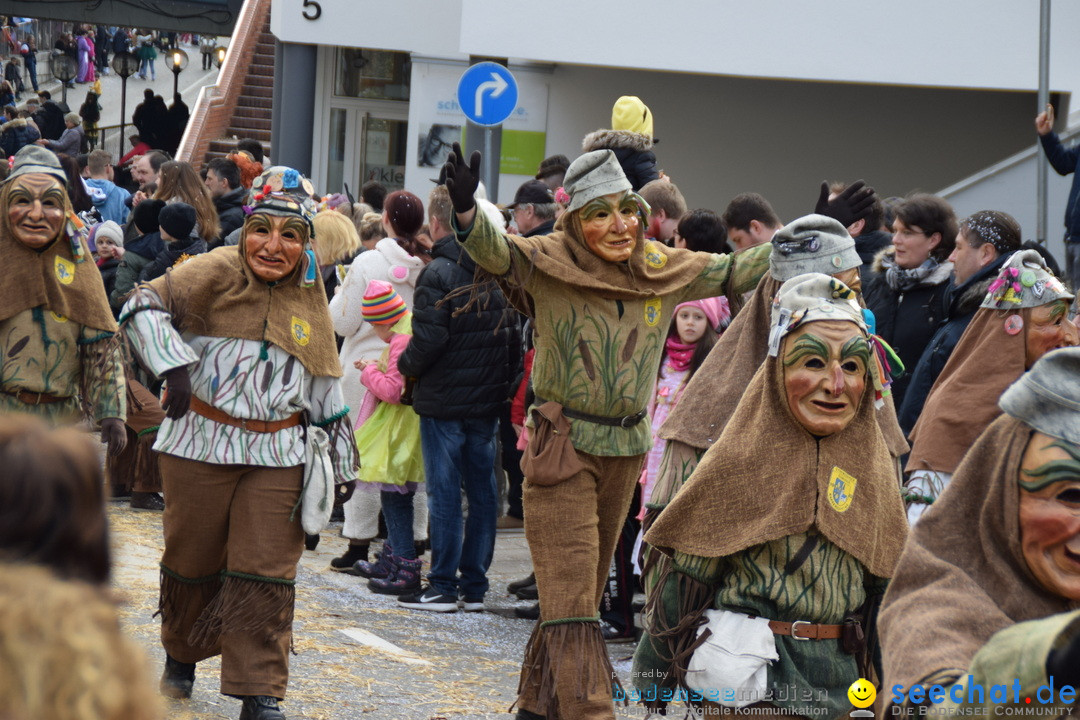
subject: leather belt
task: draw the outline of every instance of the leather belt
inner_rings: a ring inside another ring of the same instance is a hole
[[[270,421],[236,418],[215,407],[211,406],[192,394],[190,404],[190,410],[206,418],[219,423],[240,428],[244,430],[261,433],[272,433],[284,429],[301,425],[301,413],[299,412],[282,420]]]
[[[630,428],[635,426],[643,420],[648,414],[647,408],[631,415],[616,417],[599,416],[571,409],[564,406],[561,412],[565,417],[607,426],[615,426],[625,428]],[[539,406],[549,401],[534,395],[535,404]]]
[[[23,390],[12,391],[3,389],[2,393],[15,397],[21,402],[28,405],[37,405],[61,402],[70,398],[58,396],[45,392],[35,392]]]
[[[841,624],[837,625],[816,624],[805,621],[786,622],[770,620],[768,625],[774,634],[789,636],[797,640],[813,640],[842,639],[845,626]]]

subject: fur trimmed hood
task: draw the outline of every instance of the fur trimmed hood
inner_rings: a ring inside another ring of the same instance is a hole
[[[0,125],[0,132],[4,132],[8,130],[23,127],[28,127],[29,124],[25,118],[15,118]]]
[[[924,286],[931,286],[940,284],[949,281],[951,275],[953,270],[953,263],[946,261],[940,263],[936,269],[920,284]],[[895,252],[895,247],[891,245],[876,254],[872,265],[872,269],[874,273],[880,274],[886,272],[882,261],[887,257],[892,257]]]
[[[600,129],[585,136],[582,143],[582,152],[589,152],[601,149],[610,149],[615,150],[624,148],[640,152],[652,150],[654,144],[653,139],[644,134],[621,130]]]

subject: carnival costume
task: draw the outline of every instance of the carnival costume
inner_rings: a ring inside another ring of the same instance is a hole
[[[866,327],[853,290],[834,278],[816,273],[797,276],[784,284],[773,304],[769,354],[751,381],[719,441],[706,452],[688,482],[656,520],[644,540],[672,557],[645,609],[646,632],[634,657],[636,687],[655,707],[680,689],[697,691],[696,699],[725,708],[759,705],[755,712],[806,715],[807,697],[784,695],[784,687],[816,688],[824,691],[814,705],[827,704],[830,718],[848,711],[845,692],[862,670],[856,656],[866,649],[843,644],[847,624],[857,636],[854,615],[883,590],[901,551],[906,529],[893,461],[875,415],[875,396],[889,380],[871,340],[862,396],[850,422],[830,435],[816,436],[797,419],[785,393],[785,357],[778,357],[783,336],[807,323],[842,320],[856,325],[865,339]],[[737,679],[721,672],[717,684],[709,686],[691,672],[710,642],[733,642],[726,652],[754,652],[718,631],[711,638],[699,629],[714,611],[759,619],[767,648],[758,669],[756,690],[728,701],[709,692],[738,686]]]
[[[304,534],[297,512],[305,460],[305,424],[323,428],[329,436],[330,455],[337,483],[350,484],[356,480],[357,454],[339,383],[341,371],[321,280],[309,242],[314,211],[310,183],[291,168],[272,167],[257,179],[251,198],[251,211],[238,246],[223,247],[197,257],[138,288],[121,313],[121,325],[145,367],[167,380],[165,407],[169,414],[162,422],[155,448],[160,452],[167,504],[164,516],[165,550],[161,564],[162,642],[168,655],[163,691],[174,696],[190,695],[190,683],[173,682],[185,672],[193,679],[195,662],[221,653],[221,693],[241,697],[263,700],[285,697],[291,643],[296,566],[303,549]],[[300,219],[307,228],[299,261],[284,277],[270,283],[255,273],[247,259],[248,232],[264,216]],[[168,393],[184,389],[185,379],[190,390],[190,410],[181,414],[172,410]]]
[[[636,198],[637,233],[627,262],[608,262],[587,247],[578,210],[594,199],[631,190],[611,150],[583,154],[568,169],[565,184],[572,201],[551,235],[525,238],[503,235],[478,211],[471,227],[458,230],[458,239],[480,267],[495,276],[513,304],[534,319],[536,353],[531,377],[537,401],[530,412],[531,441],[526,456],[542,453],[536,426],[541,410],[556,426],[569,425],[568,472],[541,485],[526,469],[523,496],[526,532],[536,576],[542,614],[525,651],[517,704],[524,717],[612,718],[612,674],[597,615],[613,552],[652,438],[646,411],[674,308],[685,300],[747,292],[765,270],[767,249],[755,249],[734,257],[672,249],[644,239],[646,205]],[[463,164],[447,183],[460,182]]]

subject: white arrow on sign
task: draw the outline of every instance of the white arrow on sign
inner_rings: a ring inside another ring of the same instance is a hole
[[[486,91],[491,91],[491,98],[498,98],[509,86],[506,80],[498,73],[492,72],[491,74],[492,80],[482,83],[477,87],[475,97],[475,115],[479,118],[483,117],[482,103],[483,95]]]

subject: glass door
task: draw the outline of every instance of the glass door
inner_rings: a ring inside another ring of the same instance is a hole
[[[357,189],[365,183],[371,181],[379,182],[391,192],[404,188],[407,145],[407,121],[378,117],[365,113],[363,119],[362,135],[360,145],[359,172]]]

